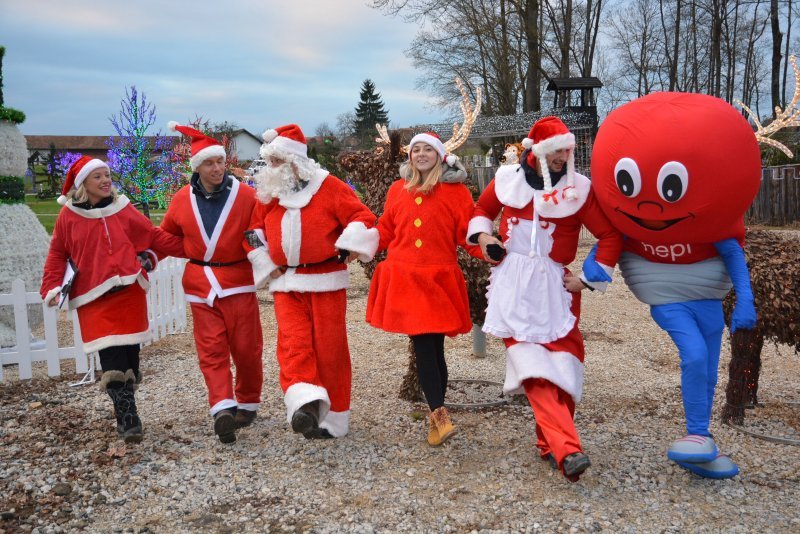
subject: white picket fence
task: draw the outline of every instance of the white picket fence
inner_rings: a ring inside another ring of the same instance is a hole
[[[75,360],[75,373],[89,373],[93,382],[93,372],[97,361],[97,353],[85,355],[77,315],[74,311],[59,312],[56,308],[44,305],[39,293],[26,291],[22,280],[17,279],[12,282],[11,294],[0,294],[0,305],[10,305],[14,307],[15,326],[17,346],[0,350],[0,381],[4,380],[4,366],[18,364],[18,379],[32,379],[33,362],[47,362],[48,376],[60,376],[62,360]],[[149,274],[150,288],[147,296],[150,327],[155,341],[168,335],[184,331],[187,323],[186,306],[181,280],[186,260],[167,258],[159,263],[156,269]],[[28,320],[27,305],[38,304],[42,306],[44,319],[44,341],[32,342]],[[58,347],[57,321],[59,313],[65,313],[72,324],[72,346]]]

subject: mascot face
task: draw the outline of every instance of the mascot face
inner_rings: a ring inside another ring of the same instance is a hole
[[[601,207],[614,226],[625,235],[647,243],[709,243],[732,237],[742,238],[744,234],[743,217],[759,189],[761,172],[760,152],[753,130],[741,114],[723,100],[708,95],[663,92],[650,94],[624,105],[609,114],[598,131],[593,150],[591,167],[592,185]]]

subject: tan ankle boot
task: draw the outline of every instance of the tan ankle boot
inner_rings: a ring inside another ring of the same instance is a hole
[[[438,430],[433,419],[432,411],[429,417],[429,430],[427,438],[429,445],[435,446],[441,443]]]
[[[438,434],[438,440],[431,441],[429,433],[429,444],[433,446],[441,445],[455,433],[456,428],[452,423],[448,412],[446,408],[442,406],[431,413],[431,419],[435,427]]]

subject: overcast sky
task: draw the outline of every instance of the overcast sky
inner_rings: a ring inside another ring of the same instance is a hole
[[[355,109],[362,80],[371,78],[381,94],[393,125],[405,126],[442,120],[446,115],[430,112],[430,98],[415,88],[416,72],[404,54],[418,27],[369,8],[364,0],[233,0],[212,2],[179,0],[92,1],[88,0],[0,0],[0,45],[7,47],[3,65],[5,105],[24,111],[28,119],[20,127],[24,134],[78,135],[106,135],[114,133],[107,117],[118,112],[126,86],[135,85],[156,107],[159,127],[164,130],[169,119],[184,123],[198,115],[213,122],[231,121],[258,135],[266,128],[296,122],[309,136],[324,121],[334,128],[338,114]]]

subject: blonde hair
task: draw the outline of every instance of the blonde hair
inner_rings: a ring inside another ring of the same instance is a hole
[[[72,200],[73,204],[80,204],[86,202],[88,202],[89,198],[85,188],[82,183],[77,189],[72,189],[67,195],[68,198]],[[112,182],[111,189],[112,203],[117,201],[119,194],[116,188]]]
[[[406,184],[405,188],[410,191],[415,189],[419,192],[426,194],[432,190],[434,186],[438,183],[442,176],[442,164],[435,165],[429,172],[427,176],[423,179],[421,174],[415,165],[410,161],[411,177]]]

